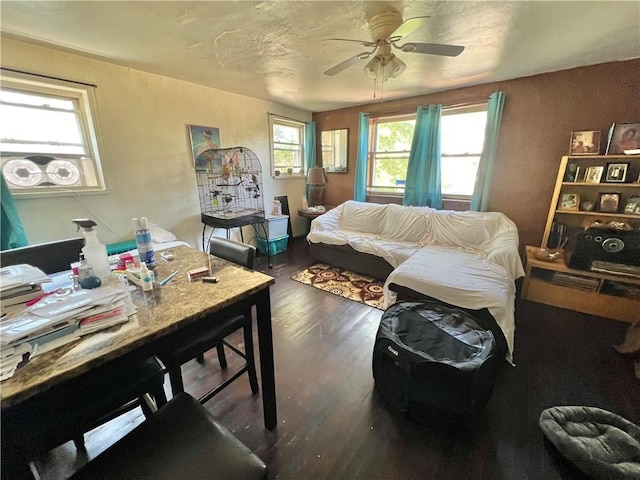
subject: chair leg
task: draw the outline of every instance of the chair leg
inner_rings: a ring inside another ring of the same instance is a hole
[[[221,369],[225,369],[227,368],[227,364],[226,355],[224,349],[224,345],[222,341],[220,341],[216,346],[218,358],[220,365]]]
[[[78,435],[80,436],[74,438],[73,441],[74,444],[77,450],[84,450],[85,448],[84,435]]]
[[[156,404],[154,399],[147,392],[141,397],[139,399],[140,405],[144,415],[145,415],[145,418],[150,418],[158,410],[158,406]]]
[[[168,369],[169,376],[172,393],[174,398],[178,394],[184,392],[184,387],[180,366]]]
[[[250,315],[243,328],[246,360],[247,362],[247,370],[252,393],[255,394],[259,391],[255,365],[255,361],[251,317]]]
[[[204,354],[200,353],[202,354],[197,355],[196,360],[200,365],[203,365],[205,362],[204,358]]]
[[[167,403],[167,399],[165,391],[163,386],[159,384],[158,388],[152,390],[150,393],[158,409],[162,407],[163,405]]]

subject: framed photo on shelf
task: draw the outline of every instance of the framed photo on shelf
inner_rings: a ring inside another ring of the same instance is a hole
[[[605,182],[620,183],[625,182],[628,168],[630,164],[628,163],[608,163],[605,178]]]
[[[600,193],[599,196],[598,207],[598,211],[604,213],[617,213],[619,208],[621,193]]]
[[[631,195],[627,200],[624,210],[624,214],[640,214],[640,195]]]
[[[577,167],[577,168],[575,176],[575,183],[585,183],[586,181],[587,167]]]
[[[604,170],[604,166],[591,166],[587,168],[584,183],[599,183],[602,176]]]
[[[572,132],[570,146],[570,155],[596,155],[600,153],[600,145],[601,131],[576,131]]]
[[[609,135],[606,153],[607,155],[636,154],[640,153],[640,123],[613,123],[609,131]]]
[[[560,203],[558,207],[559,210],[575,211],[579,211],[580,198],[578,194],[570,193],[568,194],[561,194]]]

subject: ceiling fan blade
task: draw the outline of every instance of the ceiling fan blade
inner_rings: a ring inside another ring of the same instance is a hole
[[[327,38],[329,39],[324,39],[321,41],[340,41],[353,42],[358,43],[365,47],[373,47],[377,44],[375,42],[360,40],[349,39],[337,38]]]
[[[338,73],[357,63],[360,59],[361,60],[368,58],[373,52],[362,52],[338,64],[324,72],[325,75],[330,76],[336,75]]]
[[[414,17],[406,20],[388,37],[403,37],[409,34],[421,26],[422,26],[426,19],[431,17],[427,16],[421,16],[419,17]]]
[[[401,46],[394,45],[402,51],[412,53],[430,54],[453,57],[460,55],[466,47],[462,46],[442,44],[424,43],[408,43]]]

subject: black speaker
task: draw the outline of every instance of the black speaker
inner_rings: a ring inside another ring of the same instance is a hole
[[[605,261],[620,264],[640,266],[640,231],[623,231],[595,228],[590,228],[579,234],[573,251],[569,259],[568,266],[572,268],[584,270],[590,270],[592,262],[595,260]]]

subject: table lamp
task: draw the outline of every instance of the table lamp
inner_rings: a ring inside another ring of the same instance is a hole
[[[306,184],[310,186],[310,206],[316,206],[323,205],[324,197],[324,192],[326,180],[324,168],[320,167],[314,167],[308,170]]]

